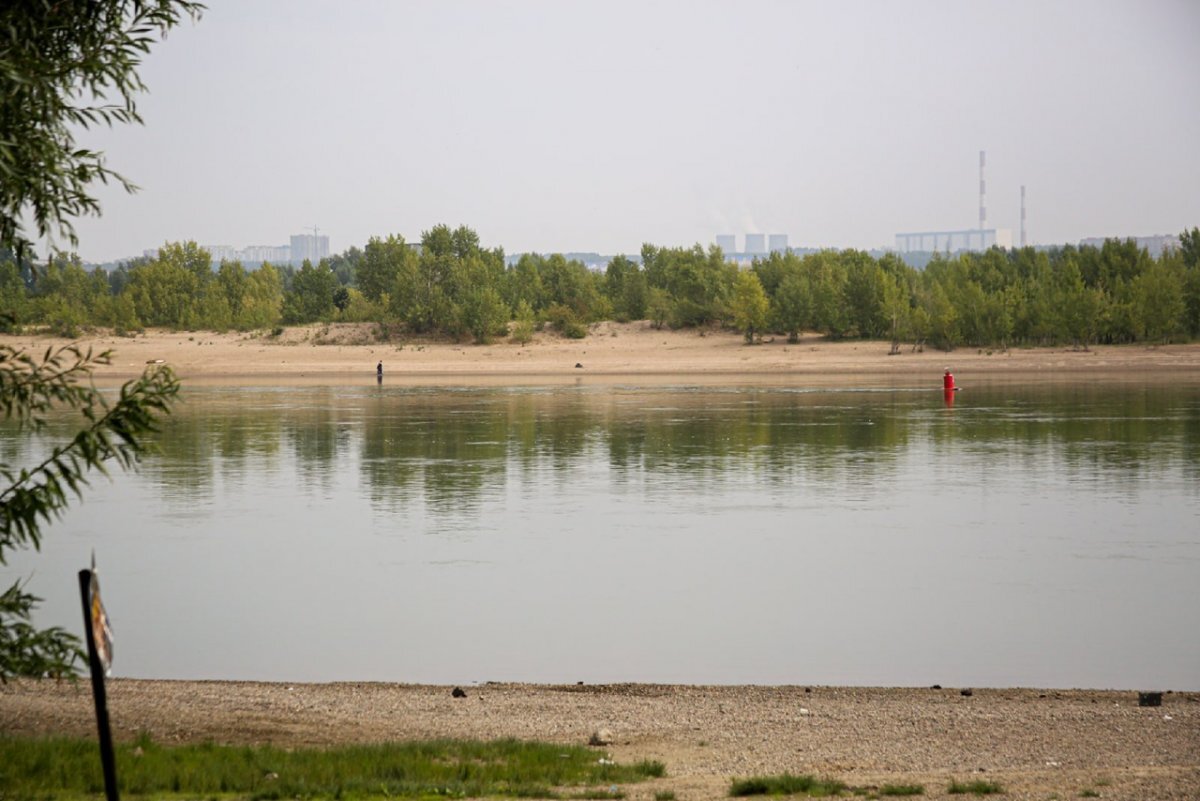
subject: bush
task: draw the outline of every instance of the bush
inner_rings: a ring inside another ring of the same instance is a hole
[[[741,780],[734,780],[729,791],[730,796],[739,797],[755,795],[792,795],[803,794],[813,797],[838,795],[847,789],[847,785],[839,781],[818,779],[810,775],[797,776],[785,773],[777,776],[757,777]]]
[[[511,341],[522,345],[527,344],[532,340],[535,326],[534,312],[526,300],[520,300],[516,310],[516,319],[511,331]]]
[[[573,310],[563,304],[554,304],[546,309],[546,318],[559,332],[564,337],[576,339],[581,339],[587,336],[587,326],[580,321]]]

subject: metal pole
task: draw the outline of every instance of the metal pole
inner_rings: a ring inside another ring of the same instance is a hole
[[[105,784],[106,801],[119,801],[116,776],[115,761],[107,707],[104,670],[97,651],[94,637],[91,604],[91,570],[85,569],[78,573],[83,610],[85,634],[99,737],[100,752]]]

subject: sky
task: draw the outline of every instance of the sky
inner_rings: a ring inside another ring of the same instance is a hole
[[[980,150],[987,151],[987,223],[1019,233],[1020,187],[1025,184],[1029,244],[1074,243],[1085,237],[1173,234],[1200,224],[1200,8],[1195,0],[834,1],[579,0],[433,1],[208,0],[202,19],[173,30],[145,59],[140,73],[150,89],[138,101],[145,125],[81,131],[78,144],[106,151],[109,165],[142,188],[132,196],[115,187],[98,187],[103,216],[78,220],[79,254],[92,263],[127,258],[171,240],[234,246],[280,245],[316,226],[335,253],[393,233],[412,241],[438,223],[473,227],[484,245],[507,251],[637,253],[645,241],[662,246],[709,245],[721,234],[785,233],[794,247],[892,247],[896,232],[977,228]]]

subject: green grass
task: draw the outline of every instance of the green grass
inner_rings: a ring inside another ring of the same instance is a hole
[[[1102,796],[1098,791],[1091,789],[1084,789],[1080,794],[1080,798],[1098,798]]]
[[[878,791],[880,796],[911,796],[924,794],[924,787],[921,785],[883,785]]]
[[[1001,794],[1005,792],[999,784],[979,780],[968,783],[961,783],[957,781],[952,781],[947,791],[949,794],[971,794],[978,795]]]
[[[729,793],[732,797],[742,797],[756,795],[806,795],[812,797],[822,797],[838,795],[848,789],[847,785],[839,781],[818,779],[810,775],[795,776],[790,774],[782,774],[777,776],[755,777],[733,781]]]
[[[624,796],[610,787],[666,775],[662,762],[645,761],[630,765],[600,764],[596,751],[581,747],[509,740],[487,742],[454,740],[350,746],[333,749],[286,750],[270,746],[250,747],[221,746],[212,744],[163,747],[144,736],[136,742],[116,746],[118,785],[123,797],[232,796],[259,801],[282,799],[349,799],[399,796],[409,798],[503,796],[525,798],[583,797],[612,799]],[[50,801],[103,794],[103,779],[95,740],[0,738],[0,799]]]
[[[659,791],[654,794],[655,801],[676,801],[676,795],[674,791]]]

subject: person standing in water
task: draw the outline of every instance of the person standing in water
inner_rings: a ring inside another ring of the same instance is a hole
[[[379,361],[377,365],[376,371],[377,379],[382,379],[383,375],[383,366],[382,361]]]

